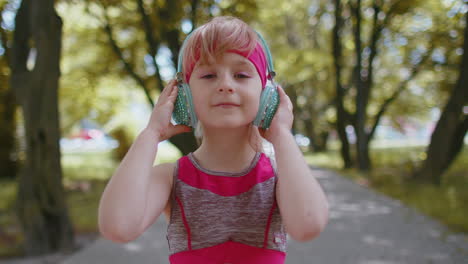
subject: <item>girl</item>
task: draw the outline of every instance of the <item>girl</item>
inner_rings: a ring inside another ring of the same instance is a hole
[[[293,123],[292,103],[282,88],[278,86],[280,104],[269,128],[265,130],[252,125],[259,106],[260,95],[266,84],[267,78],[265,53],[255,31],[242,21],[233,17],[217,17],[194,31],[184,47],[183,78],[189,85],[198,123],[195,134],[202,136],[201,144],[197,150],[181,158],[174,163],[166,163],[154,166],[158,143],[177,134],[192,131],[188,126],[170,124],[178,89],[175,80],[171,80],[161,93],[146,128],[140,133],[110,180],[101,198],[99,210],[99,228],[104,237],[117,242],[126,242],[137,239],[163,212],[168,222],[167,237],[170,252],[169,261],[174,264],[217,264],[221,263],[258,264],[277,264],[285,262],[287,234],[295,240],[304,242],[316,238],[325,227],[328,220],[328,203],[324,193],[307,164],[290,131]],[[275,159],[266,156],[261,147],[262,137],[273,144]]]

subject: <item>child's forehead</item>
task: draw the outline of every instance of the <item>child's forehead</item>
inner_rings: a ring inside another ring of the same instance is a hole
[[[200,60],[196,63],[195,68],[199,68],[210,67],[225,64],[223,65],[238,66],[243,66],[254,67],[254,65],[249,60],[242,56],[235,53],[228,52],[219,57],[214,60],[209,61],[207,60]]]

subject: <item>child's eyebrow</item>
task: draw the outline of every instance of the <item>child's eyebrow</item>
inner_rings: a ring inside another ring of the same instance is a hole
[[[234,65],[245,66],[247,66],[250,70],[254,70],[255,68],[252,64],[247,61],[243,60],[239,60],[235,62]]]
[[[241,60],[237,60],[233,62],[233,65],[239,65],[243,66],[244,65],[249,67],[253,67],[252,66],[248,61]],[[214,66],[214,64],[205,63],[201,63],[197,66],[201,68]]]
[[[247,61],[243,60],[239,60],[235,62],[235,65],[244,65],[252,68],[253,65]]]
[[[237,65],[251,65],[246,61],[243,60],[239,60],[234,63]]]

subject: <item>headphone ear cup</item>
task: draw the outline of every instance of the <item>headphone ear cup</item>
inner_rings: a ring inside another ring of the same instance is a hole
[[[195,128],[198,121],[195,112],[190,88],[188,84],[182,82],[177,84],[178,88],[178,93],[174,105],[172,116],[176,124],[181,124],[189,126]]]
[[[275,114],[279,105],[279,95],[276,87],[268,83],[263,90],[260,97],[260,102],[258,111],[255,119],[253,124],[264,129],[268,129]]]

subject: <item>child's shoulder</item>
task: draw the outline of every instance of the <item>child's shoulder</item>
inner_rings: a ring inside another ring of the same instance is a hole
[[[172,181],[173,181],[172,177],[174,172],[174,170],[177,164],[177,160],[176,162],[167,162],[156,165],[152,167],[152,171],[151,175],[159,181],[164,181],[165,183],[169,183],[169,185],[172,185]]]
[[[175,162],[167,162],[161,163],[157,165],[156,164],[153,168],[153,170],[159,170],[168,171],[172,169],[176,166],[177,162],[178,161],[173,161]]]

